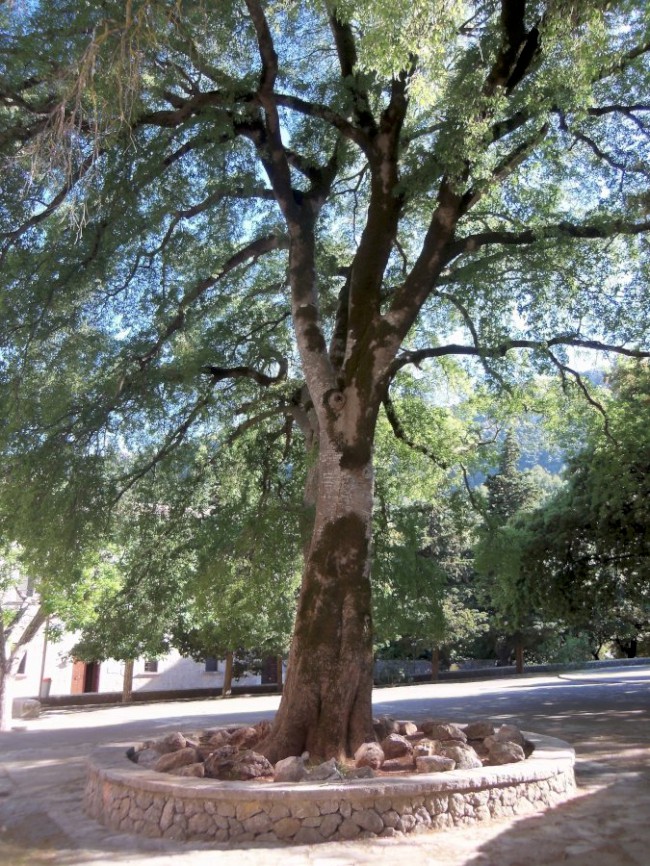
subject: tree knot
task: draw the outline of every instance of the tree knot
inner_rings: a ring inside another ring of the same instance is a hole
[[[346,402],[346,397],[340,390],[329,390],[325,396],[325,402],[329,409],[336,413],[341,412]]]

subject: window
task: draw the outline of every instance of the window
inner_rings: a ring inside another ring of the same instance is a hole
[[[24,653],[19,665],[16,673],[19,674],[25,674],[26,668],[27,653]]]
[[[144,667],[144,673],[158,673],[158,659],[149,659],[145,660]]]
[[[206,657],[205,662],[205,672],[218,672],[218,660],[213,657]]]

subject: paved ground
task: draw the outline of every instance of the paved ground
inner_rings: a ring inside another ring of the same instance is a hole
[[[576,747],[579,794],[563,805],[542,815],[398,839],[337,842],[316,846],[210,847],[119,835],[86,818],[81,811],[85,756],[98,744],[133,741],[172,730],[270,718],[278,703],[274,696],[50,712],[21,729],[0,735],[0,865],[5,866],[82,866],[262,866],[349,866],[353,864],[432,866],[644,866],[650,863],[650,666],[567,675],[381,689],[375,693],[375,711],[409,719],[432,715],[463,721],[488,716],[568,740]]]

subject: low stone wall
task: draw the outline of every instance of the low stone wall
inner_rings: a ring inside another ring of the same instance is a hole
[[[177,840],[213,841],[217,843],[256,841],[310,843],[375,836],[390,836],[473,823],[500,817],[540,811],[568,797],[574,790],[574,751],[563,741],[528,733],[526,737],[534,746],[533,755],[521,763],[471,770],[397,777],[382,777],[338,783],[289,784],[236,782],[174,777],[138,767],[127,758],[125,745],[103,747],[90,757],[84,805],[86,813],[114,830]]]

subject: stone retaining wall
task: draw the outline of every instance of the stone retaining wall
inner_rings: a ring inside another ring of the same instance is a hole
[[[480,769],[397,777],[382,777],[338,783],[286,784],[223,781],[175,777],[143,769],[128,760],[125,746],[106,746],[90,756],[84,803],[85,812],[115,830],[178,840],[213,841],[217,843],[257,841],[310,843],[375,836],[390,836],[470,824],[494,818],[540,811],[568,797],[574,790],[574,752],[564,741],[527,733],[526,738],[535,746],[532,756],[520,763]]]

